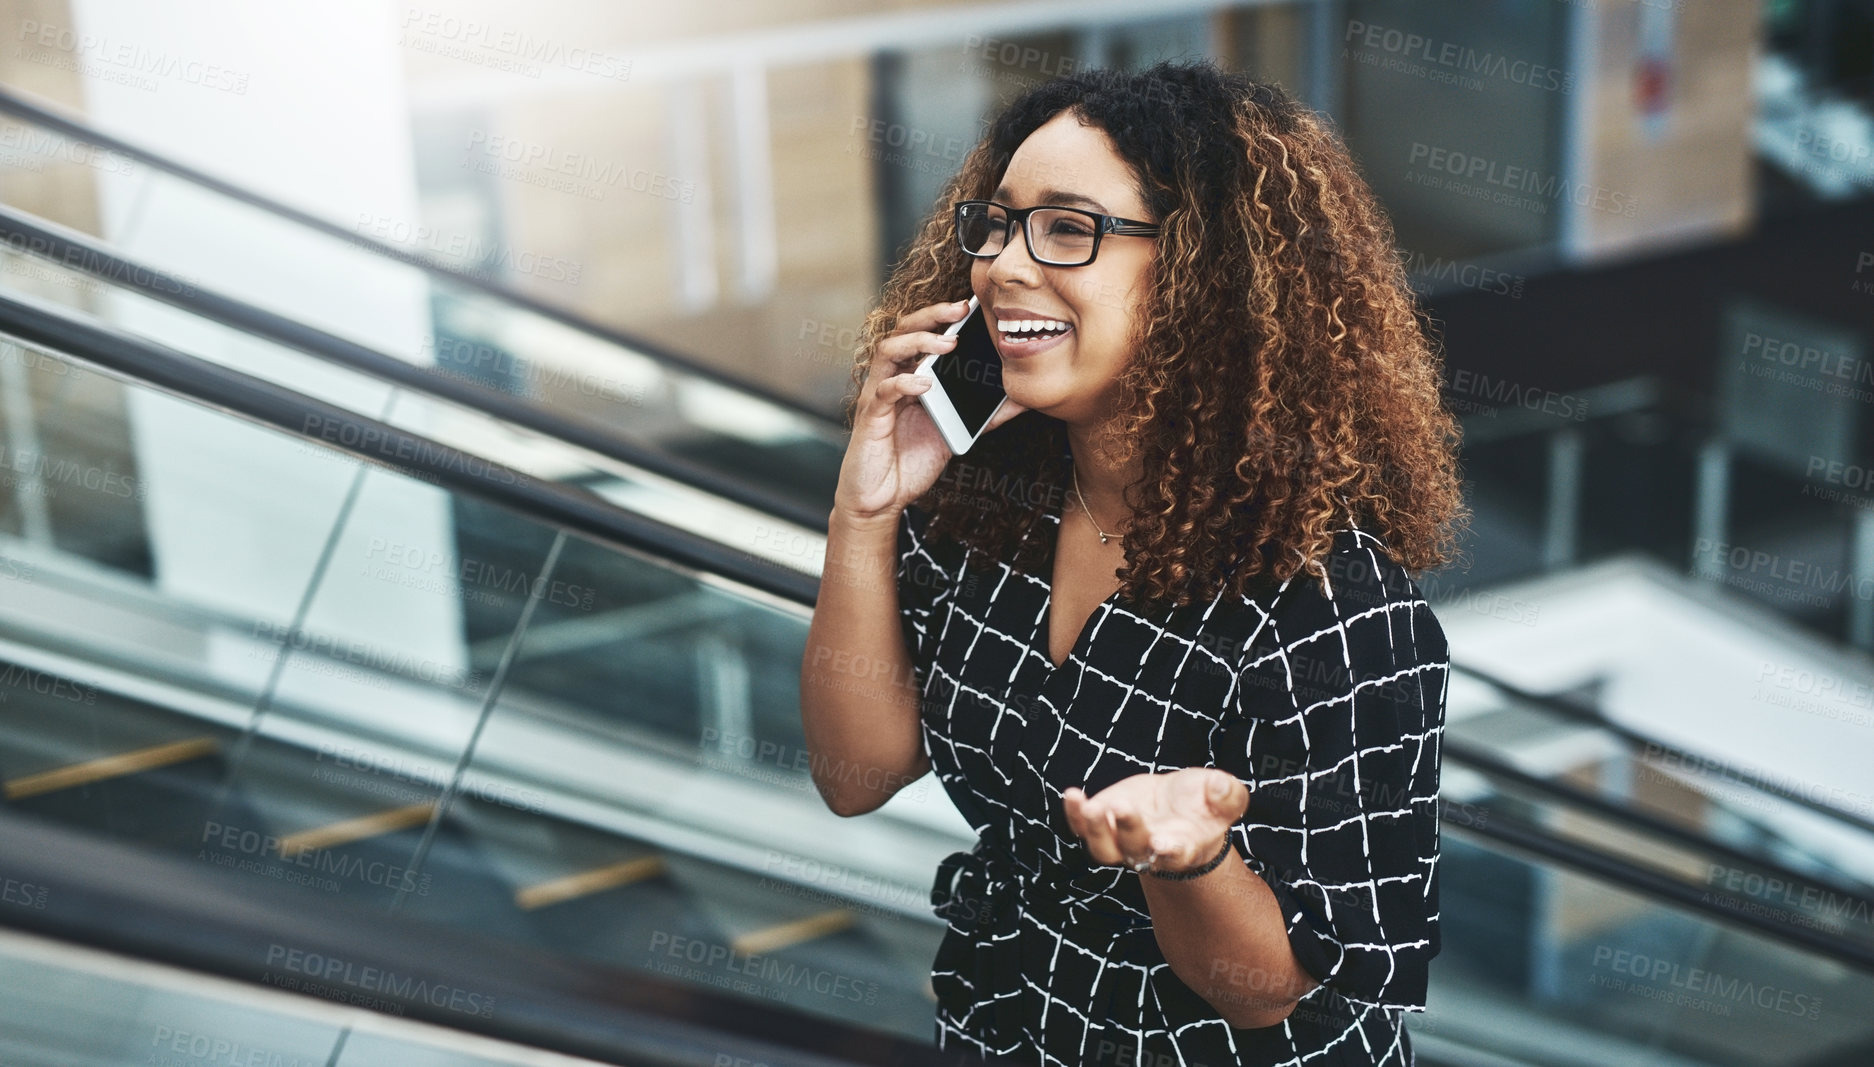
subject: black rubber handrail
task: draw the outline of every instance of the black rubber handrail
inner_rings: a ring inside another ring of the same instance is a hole
[[[808,606],[817,600],[817,578],[611,504],[583,487],[543,480],[278,385],[79,317],[65,308],[0,289],[0,333],[303,438],[446,489],[472,494],[563,529],[706,573],[732,575],[745,586]]]
[[[827,529],[827,512],[628,438],[599,423],[562,414],[545,405],[392,356],[121,256],[96,239],[0,204],[0,242],[15,251],[30,253],[229,327],[407,388],[482,412],[533,431],[690,486],[821,533]]]
[[[1471,824],[1452,824],[1453,832],[1483,837],[1636,893],[1686,909],[1708,919],[1739,926],[1846,965],[1858,971],[1874,976],[1874,948],[1858,941],[1845,941],[1802,924],[1783,922],[1758,913],[1759,902],[1741,894],[1690,885],[1667,874],[1639,866],[1557,836],[1546,830],[1515,820],[1484,819]]]
[[[0,908],[0,924],[77,944],[251,983],[311,982],[396,1005],[395,1014],[485,1037],[631,1067],[697,1067],[721,1062],[766,1063],[781,1067],[963,1067],[994,1062],[757,1000],[725,996],[704,986],[524,946],[459,926],[441,927],[313,894],[273,896],[248,892],[216,867],[118,842],[102,841],[0,808],[0,848],[10,885],[40,906]]]
[[[824,411],[766,385],[719,368],[707,366],[686,355],[511,288],[370,237],[101,130],[63,108],[10,87],[0,86],[0,112],[119,154],[226,197],[378,255],[424,271],[429,275],[476,291],[682,371],[716,381],[839,431],[839,423]]]
[[[65,309],[0,293],[0,331],[243,417],[319,441],[330,425],[351,429],[333,446],[356,457],[507,506],[536,519],[682,565],[700,569],[808,607],[816,603],[818,580],[619,508],[579,489],[538,480],[300,395],[282,387],[79,319]],[[1509,830],[1484,820],[1470,830],[1504,840],[1623,887],[1667,899],[1714,920],[1742,926],[1856,967],[1874,970],[1874,948],[1759,914],[1754,902],[1724,890],[1689,886],[1664,874],[1586,848],[1533,826]],[[350,442],[370,440],[370,433],[378,436],[368,448]],[[316,424],[322,433],[310,435],[305,428]]]
[[[1662,742],[1639,731],[1613,721],[1592,706],[1561,695],[1540,693],[1524,688],[1477,667],[1453,661],[1453,669],[1471,676],[1521,701],[1536,705],[1559,717],[1604,730],[1621,738],[1632,749],[1650,749],[1670,758],[1697,766],[1724,765],[1720,762]],[[1874,822],[1841,808],[1821,802],[1768,781],[1750,779],[1736,781],[1737,785],[1773,796],[1799,807],[1823,815],[1869,834],[1874,834]]]
[[[1726,857],[1739,867],[1781,879],[1793,887],[1827,882],[1835,902],[1850,905],[1855,914],[1874,915],[1874,899],[1863,895],[1865,887],[1849,886],[1797,871],[1778,862],[1706,836],[1647,811],[1627,807],[1581,789],[1524,770],[1495,755],[1446,736],[1440,742],[1441,753],[1453,761],[1488,777],[1506,780],[1532,792],[1536,792],[1577,810],[1589,812],[1626,827],[1637,827],[1649,833],[1678,842],[1707,857]]]

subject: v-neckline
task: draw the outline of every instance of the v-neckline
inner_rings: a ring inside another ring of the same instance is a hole
[[[1052,539],[1047,546],[1041,568],[1045,572],[1044,594],[1039,631],[1038,651],[1045,665],[1048,677],[1053,677],[1069,666],[1085,644],[1090,641],[1090,632],[1109,603],[1119,596],[1120,590],[1116,588],[1092,608],[1082,622],[1075,639],[1062,662],[1057,664],[1052,660],[1051,649],[1053,628],[1052,615],[1054,607],[1054,574],[1059,552],[1059,538],[1064,529],[1063,510],[1065,506],[1063,493],[1061,507],[1051,510],[1056,526],[1044,535]]]

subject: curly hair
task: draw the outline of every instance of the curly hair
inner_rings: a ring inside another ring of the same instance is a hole
[[[873,347],[906,311],[968,295],[971,262],[954,239],[953,200],[988,197],[1027,135],[1064,110],[1108,134],[1160,229],[1113,416],[1104,426],[1122,464],[1139,455],[1143,473],[1118,577],[1126,600],[1184,605],[1227,589],[1241,597],[1257,574],[1283,582],[1305,567],[1322,576],[1336,529],[1353,524],[1380,537],[1393,561],[1416,573],[1450,562],[1467,516],[1456,459],[1459,427],[1441,397],[1442,362],[1395,248],[1393,228],[1335,132],[1278,87],[1199,61],[1133,71],[1087,70],[1043,84],[1015,99],[990,123],[895,266],[860,332],[845,416],[850,429]],[[1027,535],[1046,503],[1060,500],[1071,460],[1064,421],[1027,410],[982,437],[964,464],[954,458],[916,506],[930,513],[930,527],[997,558],[1032,567],[1043,546]]]

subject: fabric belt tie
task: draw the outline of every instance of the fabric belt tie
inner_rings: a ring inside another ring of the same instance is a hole
[[[1022,1037],[1021,966],[1017,936],[1023,911],[1056,929],[1075,924],[1109,934],[1108,943],[1113,947],[1124,934],[1152,928],[1149,917],[1062,900],[1058,890],[1043,885],[1004,856],[1008,850],[979,841],[972,850],[952,852],[940,862],[932,884],[931,901],[937,914],[977,943],[970,957],[975,963],[965,977],[980,996],[1002,993],[991,1002],[995,1042],[1004,1046]],[[1103,988],[1094,1011],[1103,1013],[1106,999]]]

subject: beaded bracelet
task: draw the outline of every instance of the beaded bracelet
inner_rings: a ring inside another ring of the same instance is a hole
[[[1148,869],[1144,872],[1158,878],[1172,880],[1188,880],[1204,875],[1219,866],[1232,851],[1232,841],[1226,833],[1222,848],[1216,856],[1201,866],[1183,871],[1165,872]]]

